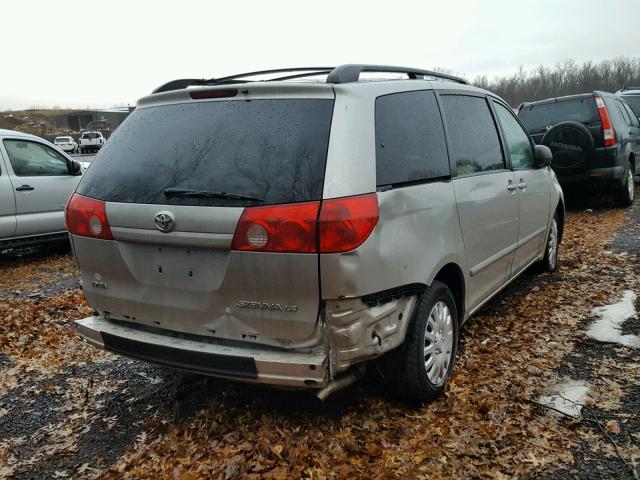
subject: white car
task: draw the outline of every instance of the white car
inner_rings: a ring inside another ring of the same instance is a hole
[[[89,131],[82,133],[80,139],[80,145],[79,145],[81,153],[95,153],[104,145],[106,141],[102,133],[98,131]]]
[[[54,143],[58,148],[67,153],[77,153],[79,148],[73,137],[69,136],[60,136],[55,138]]]

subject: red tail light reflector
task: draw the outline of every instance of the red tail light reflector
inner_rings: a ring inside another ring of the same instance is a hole
[[[203,99],[220,98],[233,97],[237,95],[237,89],[216,89],[214,90],[195,90],[189,93],[192,99]]]
[[[616,136],[609,115],[606,105],[603,99],[599,96],[595,96],[595,98],[599,113],[603,131],[604,143],[605,146],[611,146],[616,144],[617,142]]]
[[[379,214],[377,198],[375,193],[363,195],[333,199],[323,201],[319,219],[320,253],[338,253],[353,250],[363,244],[370,235],[378,222]]]
[[[291,253],[339,253],[353,250],[363,244],[376,226],[379,217],[377,196],[373,193],[363,195],[303,203],[245,208],[236,229],[232,244],[233,250]]]
[[[73,193],[65,209],[65,220],[67,229],[71,234],[75,235],[108,240],[112,240],[113,236],[107,218],[106,213],[105,202]]]

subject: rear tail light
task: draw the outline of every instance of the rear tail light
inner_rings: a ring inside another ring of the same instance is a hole
[[[71,197],[65,209],[65,220],[67,229],[71,234],[75,235],[110,240],[114,239],[106,215],[105,202],[82,196],[74,193]]]
[[[245,208],[237,227],[232,244],[232,249],[247,251],[280,252],[317,253],[317,220],[320,203],[316,202]]]
[[[374,193],[364,195],[304,203],[245,208],[237,227],[232,244],[233,250],[290,253],[337,253],[350,251],[362,245],[372,232],[379,218],[377,197]]]
[[[319,219],[320,253],[338,253],[352,250],[362,245],[369,236],[378,222],[379,215],[377,195],[371,194],[327,200],[322,203]]]
[[[599,113],[603,131],[604,145],[609,146],[615,145],[617,142],[615,132],[612,125],[608,111],[603,99],[599,96],[595,96],[595,98]]]

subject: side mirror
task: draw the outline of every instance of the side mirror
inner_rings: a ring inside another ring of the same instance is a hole
[[[543,168],[551,165],[551,163],[553,156],[552,151],[547,146],[541,145],[535,145],[534,152],[534,158],[535,166],[539,168]]]
[[[74,175],[80,175],[82,170],[82,167],[80,163],[75,160],[70,160],[68,166],[68,168],[69,174]]]

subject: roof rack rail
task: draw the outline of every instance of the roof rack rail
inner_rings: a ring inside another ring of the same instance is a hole
[[[640,90],[640,86],[623,86],[622,91],[633,90]]]
[[[344,64],[333,69],[327,78],[327,83],[339,84],[344,83],[358,82],[361,72],[379,72],[402,73],[408,75],[409,79],[413,79],[424,78],[425,76],[445,79],[464,84],[468,84],[468,82],[462,78],[437,72],[412,68],[391,66],[372,65],[364,64]]]
[[[281,81],[314,76],[327,75],[327,83],[336,84],[358,82],[361,72],[386,72],[407,74],[410,79],[415,79],[427,77],[441,78],[463,84],[469,84],[462,78],[433,71],[402,67],[361,64],[346,64],[336,67],[300,67],[286,68],[249,72],[219,78],[203,79],[179,79],[168,82],[153,90],[153,94],[175,90],[180,90],[192,86],[217,85],[243,83],[253,80],[242,80],[248,77],[281,73],[298,72],[292,74],[270,79],[263,81]]]
[[[245,83],[244,78],[263,75],[292,72],[308,72],[306,73],[298,73],[293,75],[289,75],[269,80],[270,81],[287,80],[297,78],[303,78],[308,76],[325,75],[329,74],[335,67],[294,67],[292,68],[286,68],[258,71],[243,73],[219,78],[203,79],[180,79],[171,81],[153,90],[152,94],[175,90],[180,90],[192,86],[215,85],[241,83]]]

